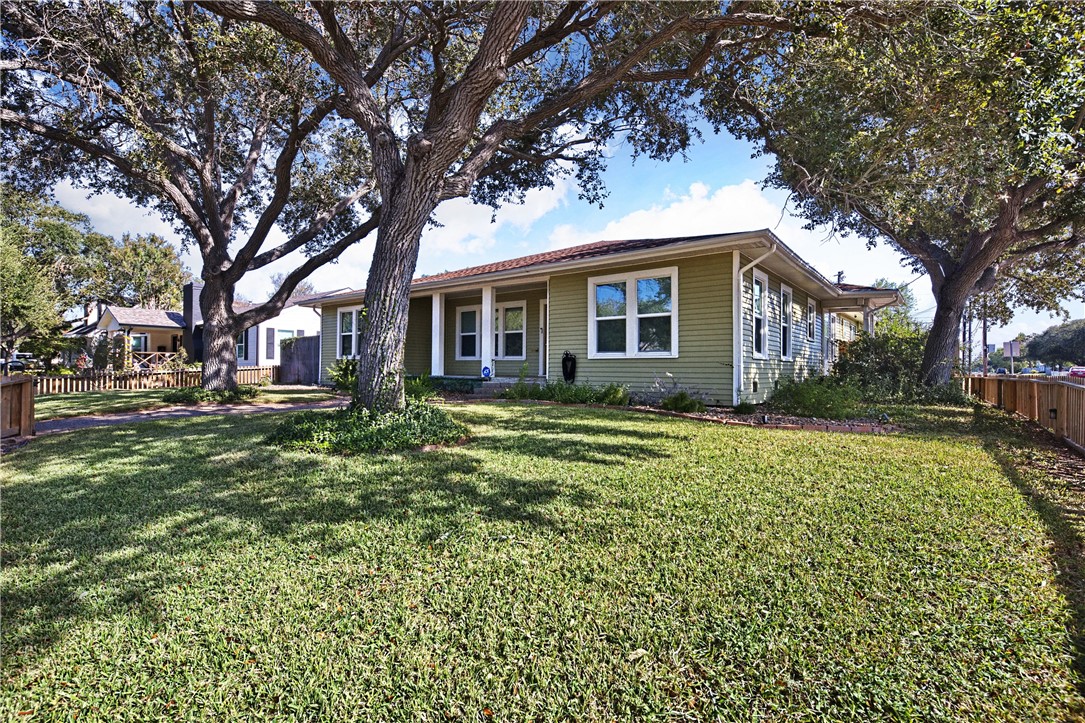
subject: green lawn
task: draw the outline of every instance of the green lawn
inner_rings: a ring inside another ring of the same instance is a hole
[[[607,410],[521,405],[451,406],[476,437],[466,446],[380,458],[333,458],[279,451],[263,442],[279,415],[160,422],[38,439],[4,460],[3,687],[0,716],[14,718],[147,719],[594,720],[773,719],[1056,720],[1081,713],[1073,646],[1082,606],[1066,592],[1078,582],[1073,564],[1057,575],[1054,562],[1080,534],[1009,464],[1025,441],[994,419],[967,411],[911,418],[923,431],[892,437],[758,430]]]
[[[37,421],[78,416],[138,411],[172,406],[162,401],[162,396],[168,389],[151,390],[124,390],[62,394],[35,397],[35,417]],[[332,398],[332,393],[323,390],[277,389],[273,387],[265,387],[258,398],[249,403],[298,403]]]

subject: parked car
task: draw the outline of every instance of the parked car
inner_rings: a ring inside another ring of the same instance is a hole
[[[1000,367],[995,370],[995,373],[999,375],[1003,375],[1008,374],[1008,370],[1009,369]]]
[[[26,363],[18,359],[11,359],[13,360],[0,362],[0,373],[5,375],[13,373],[26,371]]]
[[[1069,376],[1081,378],[1085,378],[1085,366],[1074,366],[1069,369]]]

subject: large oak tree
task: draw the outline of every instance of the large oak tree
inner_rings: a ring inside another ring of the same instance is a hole
[[[948,382],[956,354],[957,333],[967,300],[975,295],[1034,308],[1055,308],[1069,296],[1080,296],[1085,282],[1085,66],[1085,4],[994,2],[903,5],[888,13],[881,27],[854,28],[845,18],[859,6],[822,6],[809,19],[817,34],[794,33],[773,53],[721,64],[705,75],[705,105],[715,122],[752,141],[776,158],[770,184],[793,191],[801,212],[815,223],[828,223],[873,242],[887,241],[928,276],[937,304],[920,374],[928,385]]]
[[[278,314],[299,282],[376,228],[379,213],[365,172],[367,149],[353,123],[345,123],[336,113],[343,97],[336,82],[314,66],[307,53],[261,26],[231,22],[188,3],[82,2],[7,3],[3,15],[3,106],[0,110],[7,179],[24,188],[43,188],[64,177],[97,192],[112,192],[161,211],[199,251],[202,259],[205,388],[222,389],[236,386],[235,338],[240,331]],[[269,300],[240,312],[234,309],[235,287],[245,274],[286,257],[299,259]],[[287,238],[273,244],[271,232],[276,226]]]
[[[366,289],[366,318],[359,369],[358,403],[378,410],[403,405],[402,359],[410,288],[423,232],[440,202],[465,195],[492,205],[520,198],[527,189],[551,184],[556,173],[576,173],[584,195],[596,200],[601,192],[598,173],[611,143],[626,142],[634,152],[662,158],[684,150],[696,135],[693,123],[700,111],[690,102],[688,85],[714,56],[762,47],[774,34],[788,31],[793,24],[763,3],[467,2],[447,3],[283,4],[242,1],[204,2],[202,6],[233,20],[259,24],[302,46],[342,89],[341,110],[365,135],[369,164],[366,177],[376,183],[382,214]]]

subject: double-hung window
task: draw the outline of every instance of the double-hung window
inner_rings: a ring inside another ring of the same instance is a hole
[[[816,331],[815,327],[816,309],[814,302],[810,301],[807,306],[806,315],[807,338],[812,341],[815,339]]]
[[[589,278],[589,358],[630,357],[678,357],[677,292],[677,267]]]
[[[131,351],[136,352],[149,352],[149,336],[145,333],[137,333],[130,336]]]
[[[793,322],[793,294],[791,288],[781,284],[780,299],[780,326],[781,348],[781,358],[785,360],[789,360],[793,358],[792,338]]]
[[[526,360],[525,346],[526,324],[526,302],[520,301],[499,304],[495,304],[494,334],[495,332],[494,349],[495,359],[516,360]]]
[[[360,344],[362,313],[360,307],[338,309],[337,358],[348,358],[357,357],[360,353]]]
[[[459,307],[457,311],[456,344],[456,350],[455,359],[460,360],[479,360],[481,354],[480,341],[481,306],[471,306],[469,307]]]
[[[767,325],[768,285],[767,276],[756,269],[753,273],[752,298],[753,355],[756,358],[767,358]]]
[[[237,359],[244,360],[248,359],[247,343],[248,337],[248,331],[246,330],[239,334],[236,341],[236,347]]]

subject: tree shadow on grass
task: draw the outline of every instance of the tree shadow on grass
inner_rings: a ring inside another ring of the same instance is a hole
[[[642,419],[628,412],[607,409],[591,410],[597,416],[595,421],[570,421],[565,408],[539,405],[519,405],[502,408],[506,413],[496,418],[476,413],[469,407],[455,410],[457,418],[469,424],[481,424],[499,428],[505,435],[483,435],[473,443],[480,448],[561,462],[575,462],[608,465],[636,460],[668,458],[672,455],[660,448],[659,442],[667,440],[686,440],[688,436],[662,431],[658,419]]]
[[[1081,527],[1085,522],[1085,490],[1064,479],[1074,493],[1060,499],[1021,472],[1024,465],[1035,471],[1050,463],[1051,458],[1064,460],[1062,469],[1080,469],[1081,482],[1085,482],[1085,462],[1054,441],[1047,432],[992,409],[976,407],[972,426],[982,434],[984,447],[1044,524],[1053,545],[1052,552],[1057,584],[1070,610],[1067,630],[1073,649],[1073,666],[1076,688],[1080,694],[1085,695],[1085,543],[1081,535]],[[1037,451],[1036,459],[1024,461],[1022,455]]]
[[[23,479],[3,487],[5,668],[27,666],[80,623],[122,615],[153,619],[162,614],[154,599],[159,592],[187,581],[181,561],[201,559],[228,545],[258,546],[261,539],[294,541],[296,536],[313,535],[313,546],[330,555],[349,545],[313,531],[343,525],[400,524],[397,544],[422,547],[480,518],[500,525],[563,533],[565,523],[555,506],[594,504],[594,495],[572,482],[549,479],[545,473],[515,477],[487,467],[485,460],[463,448],[367,458],[340,458],[284,452],[264,441],[274,422],[266,417],[217,417],[100,429],[40,440],[10,458],[10,465]]]

